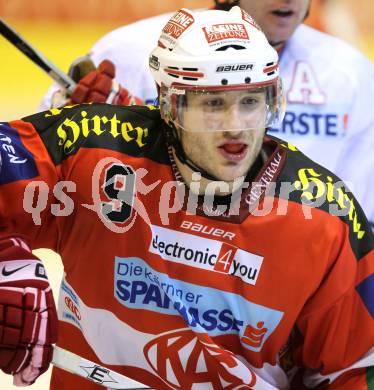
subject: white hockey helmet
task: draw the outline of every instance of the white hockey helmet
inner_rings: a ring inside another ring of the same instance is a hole
[[[248,13],[236,6],[229,11],[213,10],[194,12],[184,8],[174,14],[163,29],[156,48],[152,52],[149,59],[150,70],[160,89],[160,103],[161,115],[166,122],[188,131],[239,131],[268,127],[276,124],[283,117],[284,102],[278,68],[278,54],[270,45],[263,33]],[[239,113],[234,120],[227,120],[234,106]]]
[[[284,108],[281,85],[278,72],[278,54],[270,45],[265,36],[250,16],[239,7],[234,7],[229,11],[210,10],[195,12],[183,8],[172,16],[162,31],[157,47],[152,52],[149,59],[150,68],[154,78],[160,89],[160,103],[161,115],[166,122],[188,131],[239,131],[269,127],[277,123],[283,116]],[[226,120],[234,107],[239,113],[236,120]]]

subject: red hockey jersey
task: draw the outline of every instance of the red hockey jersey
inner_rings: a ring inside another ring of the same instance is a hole
[[[59,345],[87,359],[96,361],[149,386],[159,389],[288,389],[297,366],[302,368],[304,384],[312,389],[323,382],[332,389],[369,389],[373,384],[374,346],[374,265],[373,236],[362,210],[352,195],[333,174],[310,160],[290,144],[271,137],[265,139],[261,155],[266,157],[261,169],[248,175],[248,185],[230,197],[198,197],[185,186],[177,170],[166,141],[158,109],[154,107],[125,107],[91,104],[52,110],[0,125],[0,229],[1,233],[23,233],[34,248],[47,247],[59,253],[63,259],[64,273],[59,299]],[[51,389],[94,389],[97,385],[54,368]]]

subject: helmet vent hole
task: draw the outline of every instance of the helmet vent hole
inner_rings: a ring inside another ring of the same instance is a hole
[[[227,85],[228,84],[228,80],[226,79],[222,79],[221,82],[222,85]]]
[[[251,78],[250,77],[246,77],[245,79],[245,83],[248,84],[251,82]]]
[[[184,66],[183,70],[188,71],[198,71],[198,68],[185,68]]]
[[[199,79],[193,77],[189,77],[185,76],[184,78],[183,76],[183,80],[196,81]]]

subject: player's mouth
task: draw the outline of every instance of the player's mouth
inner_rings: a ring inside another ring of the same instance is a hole
[[[248,149],[248,145],[241,142],[235,141],[228,141],[218,147],[220,153],[225,159],[230,161],[233,162],[240,162],[246,157]]]
[[[271,10],[271,15],[272,14],[275,16],[286,20],[287,19],[293,16],[296,13],[292,10],[287,8],[283,8],[281,9],[276,9],[272,11]]]

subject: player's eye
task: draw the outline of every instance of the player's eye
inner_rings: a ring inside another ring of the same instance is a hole
[[[241,104],[247,106],[254,106],[258,104],[259,103],[259,99],[252,96],[246,96],[241,99]]]
[[[217,98],[212,97],[204,100],[203,104],[206,109],[211,109],[211,110],[215,109],[219,109],[223,107],[224,105],[224,100],[221,98],[215,97]]]

